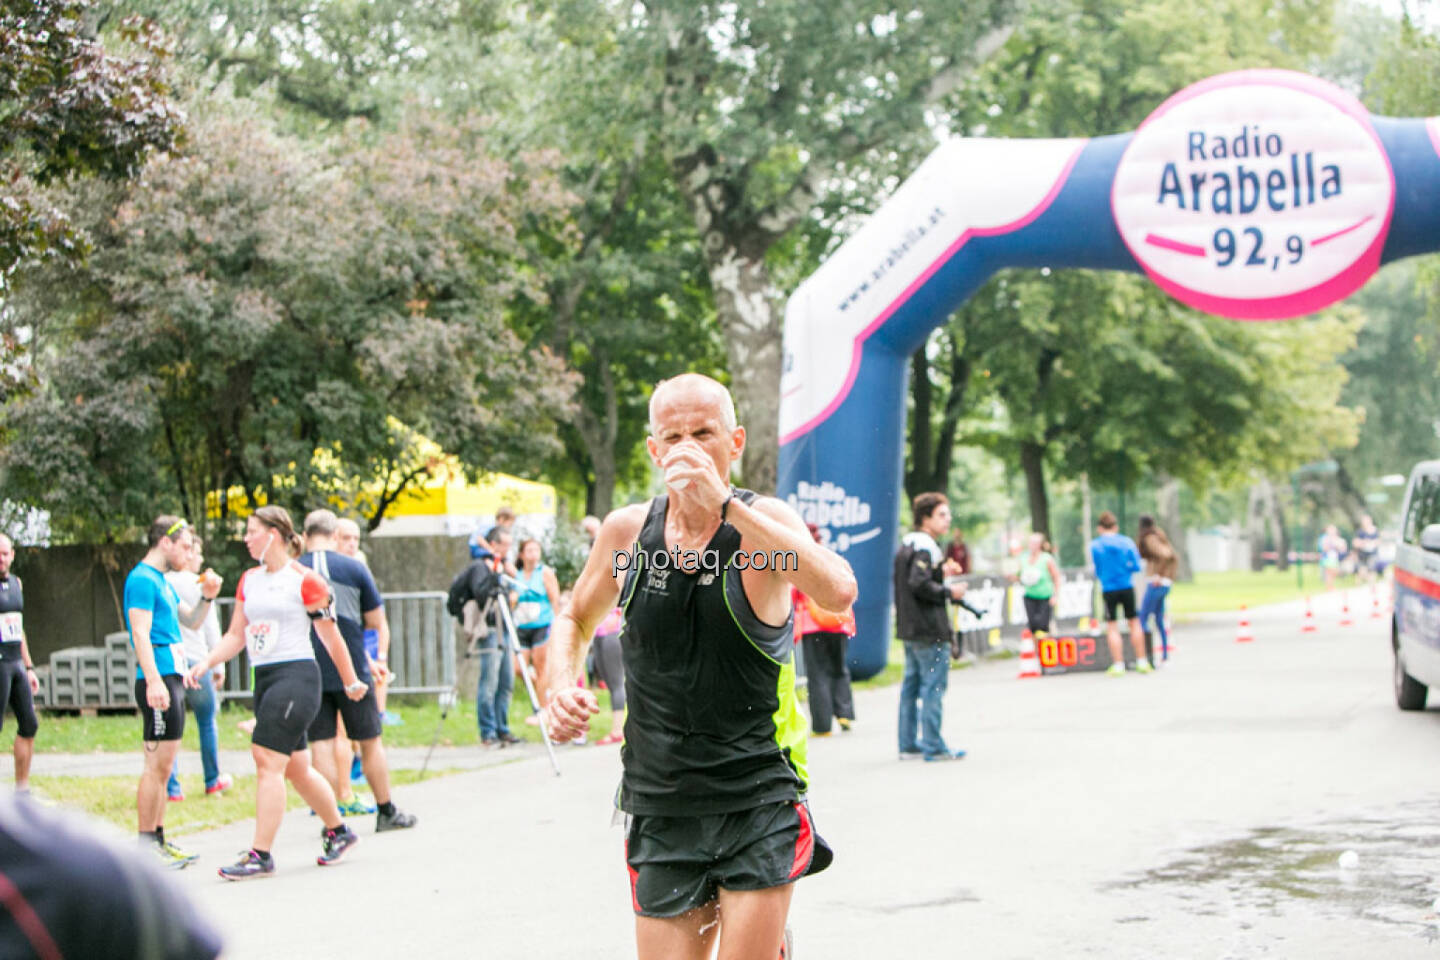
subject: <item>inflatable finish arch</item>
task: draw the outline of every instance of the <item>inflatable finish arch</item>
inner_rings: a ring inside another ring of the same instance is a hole
[[[881,209],[792,295],[787,308],[781,388],[779,492],[853,565],[860,583],[857,636],[851,644],[851,669],[862,679],[883,669],[890,635],[891,571],[900,508],[908,358],[995,270],[1008,267],[1097,268],[1142,271],[1174,297],[1196,308],[1240,320],[1282,319],[1314,312],[1354,292],[1385,262],[1440,248],[1440,120],[1373,118],[1353,96],[1321,80],[1288,71],[1262,70],[1214,76],[1170,97],[1132,134],[1077,140],[953,140],[939,146]]]

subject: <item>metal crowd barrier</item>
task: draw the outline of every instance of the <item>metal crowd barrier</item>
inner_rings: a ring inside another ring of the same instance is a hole
[[[389,689],[390,694],[438,694],[451,690],[455,684],[455,623],[446,610],[446,592],[420,592],[382,593],[391,637],[388,665],[395,676]],[[243,650],[226,667],[224,686],[216,695],[222,699],[248,699],[251,695],[251,671],[247,651]],[[233,597],[218,600],[222,629],[228,626],[234,603]]]

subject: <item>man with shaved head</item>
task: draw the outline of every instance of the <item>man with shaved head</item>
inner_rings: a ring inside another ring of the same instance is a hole
[[[709,377],[688,374],[657,384],[650,401],[649,457],[664,474],[666,492],[651,501],[618,509],[605,518],[567,610],[555,620],[548,687],[553,693],[545,713],[554,739],[564,742],[584,733],[599,704],[575,682],[594,629],[619,602],[625,613],[621,642],[628,701],[619,807],[629,816],[626,846],[640,960],[705,960],[717,949],[720,960],[787,956],[786,921],[795,879],[826,867],[833,855],[816,833],[807,807],[806,726],[795,695],[791,597],[792,584],[827,609],[845,610],[856,597],[856,580],[846,560],[816,543],[797,514],[783,501],[731,486],[730,470],[743,454],[746,436],[727,388]]]
[[[38,725],[33,698],[40,688],[28,647],[23,620],[23,596],[21,580],[11,572],[15,556],[13,543],[8,536],[0,533],[0,724],[4,724],[4,711],[7,707],[16,715],[17,731],[13,746],[15,785],[16,791],[29,791],[28,779]]]

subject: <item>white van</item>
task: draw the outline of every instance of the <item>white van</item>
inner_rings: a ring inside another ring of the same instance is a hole
[[[1392,644],[1394,651],[1394,683],[1397,705],[1404,710],[1424,709],[1428,688],[1440,686],[1440,460],[1419,463],[1413,470],[1408,484],[1394,566],[1394,595],[1392,627]]]

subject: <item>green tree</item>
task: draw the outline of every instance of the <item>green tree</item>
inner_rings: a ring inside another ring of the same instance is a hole
[[[323,152],[267,131],[262,118],[233,103],[205,103],[187,157],[158,157],[140,183],[115,191],[84,189],[72,202],[89,216],[96,249],[83,267],[50,266],[21,275],[16,316],[38,332],[43,390],[13,409],[13,439],[4,454],[14,488],[29,501],[52,510],[59,533],[110,537],[168,505],[202,517],[208,492],[238,485],[249,498],[303,509],[378,478],[384,486],[369,502],[372,527],[399,494],[449,466],[422,450],[416,432],[457,456],[464,472],[523,467],[558,448],[552,421],[566,412],[573,381],[547,351],[531,349],[506,326],[505,313],[516,299],[543,298],[543,280],[526,266],[517,224],[562,216],[567,199],[542,157],[521,168],[489,155],[481,124],[440,121],[418,112],[399,129],[374,141],[336,140]]]
[[[44,257],[74,259],[86,250],[86,237],[60,208],[48,200],[44,187],[74,177],[96,176],[115,180],[130,176],[152,150],[172,148],[178,135],[181,116],[171,103],[163,65],[169,44],[154,23],[133,16],[120,22],[116,40],[132,53],[122,57],[109,52],[84,28],[88,5],[82,0],[0,0],[0,295],[6,291],[10,274],[19,266]],[[16,391],[33,385],[33,369],[27,356],[28,334],[7,324],[0,331],[0,405]]]
[[[572,24],[568,37],[610,63],[624,82],[615,99],[625,106],[644,105],[645,121],[631,135],[656,144],[692,220],[725,342],[732,389],[750,434],[743,469],[747,485],[773,490],[778,449],[776,387],[779,380],[782,291],[772,270],[794,254],[794,238],[834,195],[851,191],[866,198],[887,175],[932,143],[925,112],[1004,37],[1001,25],[1011,12],[1008,3],[930,0],[901,11],[856,0],[817,5],[800,0],[680,3],[661,0],[635,5],[556,0],[543,8],[557,23]]]

